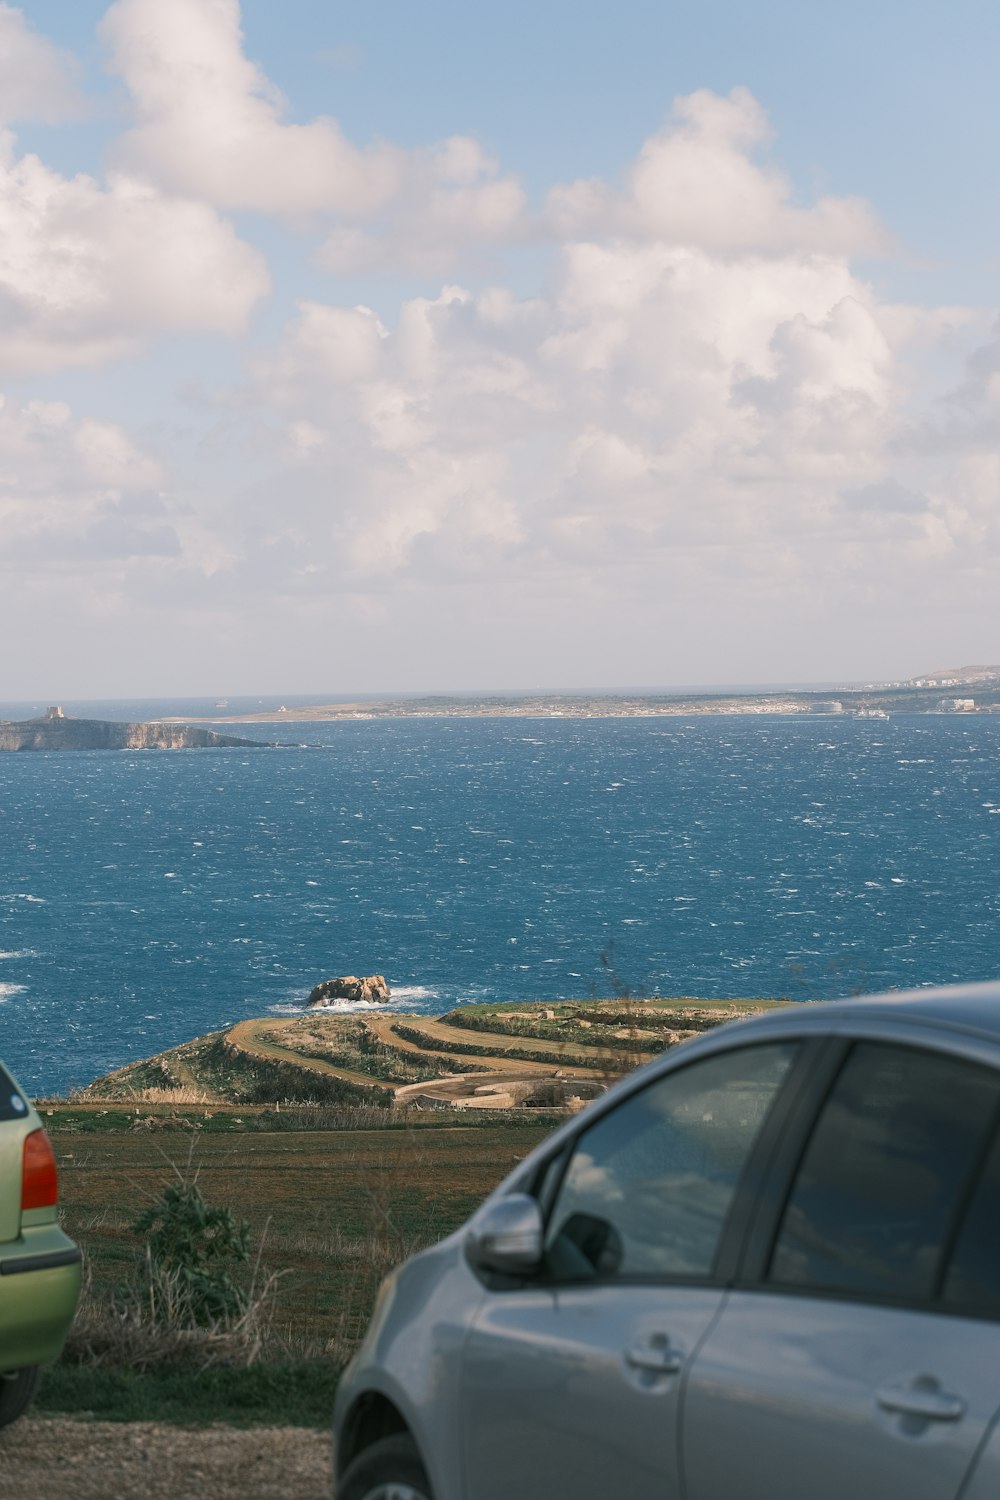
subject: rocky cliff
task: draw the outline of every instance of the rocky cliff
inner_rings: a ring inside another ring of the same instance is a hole
[[[50,710],[47,717],[25,721],[0,721],[0,751],[105,750],[221,748],[264,748],[264,742],[235,737],[192,726],[150,723],[132,723],[71,718]]]
[[[308,1005],[315,1008],[335,1005],[339,1001],[369,1004],[382,1004],[390,999],[390,987],[381,973],[359,978],[355,976],[344,976],[328,979],[315,986],[308,997]]]

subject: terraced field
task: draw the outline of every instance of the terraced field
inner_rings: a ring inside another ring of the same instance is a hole
[[[259,1104],[309,1102],[508,1109],[514,1107],[574,1108],[625,1072],[696,1033],[783,1002],[756,1000],[711,1001],[655,999],[571,1002],[544,1007],[535,1004],[469,1005],[437,1018],[391,1010],[344,1014],[318,1008],[300,1016],[251,1019],[127,1066],[94,1081],[81,1095],[84,1100]]]

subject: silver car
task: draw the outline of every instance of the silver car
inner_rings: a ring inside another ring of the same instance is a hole
[[[407,1262],[383,1284],[366,1340],[339,1387],[334,1426],[338,1500],[733,1500],[996,1500],[1000,1493],[1000,983],[785,1008],[708,1033],[639,1071],[548,1139],[490,1196],[462,1230]]]

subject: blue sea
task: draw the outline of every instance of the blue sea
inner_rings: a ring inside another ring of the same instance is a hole
[[[1000,967],[1000,719],[955,716],[865,721],[847,718],[407,719],[246,726],[233,732],[288,741],[276,750],[0,754],[0,1053],[32,1093],[52,1093],[242,1017],[295,1013],[316,981],[334,974],[384,972],[400,1008],[440,1012],[467,1001],[586,999],[626,985],[635,994],[822,998],[866,990],[998,977]],[[105,717],[205,710],[201,704],[99,705]]]

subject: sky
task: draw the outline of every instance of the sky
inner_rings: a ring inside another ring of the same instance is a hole
[[[0,3],[0,700],[267,693],[332,695],[887,680],[1000,657],[1000,196],[998,192],[1000,7],[972,0],[844,0],[835,8],[782,0],[507,0],[502,8],[449,0],[40,0]]]

